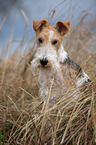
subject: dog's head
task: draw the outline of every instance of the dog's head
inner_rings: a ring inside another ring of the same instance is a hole
[[[68,33],[68,32],[70,28],[70,21],[66,22],[58,21],[55,25],[55,27],[49,26],[49,25],[46,19],[44,19],[40,21],[35,21],[34,19],[33,24],[33,28],[36,34],[36,44],[37,42],[36,51],[36,55],[35,53],[34,58],[32,62],[33,62],[34,66],[40,68],[40,69],[55,68],[57,70],[59,69],[60,65],[60,63],[64,61],[66,59],[67,55],[67,54],[64,50],[63,46],[62,45],[63,36],[67,33]]]

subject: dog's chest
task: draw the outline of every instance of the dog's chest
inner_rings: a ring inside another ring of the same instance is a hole
[[[52,72],[49,70],[46,71],[46,70],[41,71],[43,70],[39,71],[38,79],[40,84],[40,92],[39,90],[41,98],[43,98],[43,99],[49,95],[49,91],[51,95],[51,99],[58,96],[63,95],[66,89],[66,86],[63,79],[63,75],[58,71],[59,72]]]

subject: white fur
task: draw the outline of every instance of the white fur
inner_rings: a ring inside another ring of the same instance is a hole
[[[64,49],[63,45],[61,45],[60,49],[58,51],[58,57],[59,55],[58,59],[60,63],[64,63],[64,61],[68,58],[68,54],[67,53]]]
[[[55,78],[54,81],[54,83],[55,87],[53,87],[51,99],[52,99],[52,98],[57,96],[57,94],[60,94],[60,89],[58,88],[62,86],[63,89],[61,89],[62,94],[64,93],[64,89],[65,87],[62,77],[64,76],[61,76],[59,72],[60,70],[60,61],[63,60],[61,61],[65,60],[65,57],[62,56],[60,52],[62,51],[63,54],[65,54],[64,48],[63,50],[62,47],[61,48],[62,50],[59,52],[55,51],[57,50],[53,48],[55,47],[53,46],[49,43],[45,46],[44,46],[37,48],[37,52],[35,53],[34,58],[31,63],[32,65],[32,70],[34,67],[36,71],[37,69],[38,76],[38,80],[40,84],[40,90],[39,90],[41,98],[44,99],[48,94],[50,89],[51,83],[53,77]],[[40,59],[44,58],[44,57],[48,59],[49,67],[50,68],[45,68],[47,67],[46,65],[44,69],[41,65],[40,67]],[[60,60],[60,57],[64,57],[62,58]]]
[[[51,29],[49,32],[49,41],[50,43],[52,38],[54,34],[54,33]]]
[[[48,34],[48,39],[47,43],[43,43],[45,44],[38,47],[36,47],[36,51],[37,50],[34,56],[34,58],[31,63],[32,69],[36,70],[36,72],[38,75],[38,80],[40,84],[40,90],[39,90],[41,98],[43,99],[48,96],[48,95],[50,88],[52,80],[52,78],[54,78],[54,82],[52,88],[51,94],[51,98],[56,97],[59,95],[64,95],[66,89],[66,81],[64,79],[64,75],[66,78],[67,73],[65,69],[65,74],[62,73],[60,69],[60,64],[65,62],[68,57],[68,55],[66,51],[65,51],[63,46],[61,43],[60,49],[59,47],[58,52],[51,43],[51,39],[52,39],[54,35],[54,31],[50,30]],[[85,82],[87,82],[88,78],[89,78],[88,75],[83,72],[83,76],[80,77],[82,78],[78,78],[77,81],[76,85],[79,87],[81,85]],[[45,57],[48,61],[47,65],[46,66],[42,66],[42,64],[40,62],[41,59],[44,59]]]
[[[46,57],[47,58],[49,63],[50,63],[51,67],[55,69],[56,70],[58,70],[60,67],[60,65],[58,61],[58,58],[56,50],[50,45],[45,45],[47,46],[39,47],[37,52],[36,53],[34,58],[32,62],[31,62],[34,67],[38,67],[39,64],[40,66],[40,59],[42,59]]]
[[[84,82],[87,82],[89,78],[87,74],[83,71],[83,76],[82,77],[78,79],[77,84],[76,82],[77,87],[81,86]]]

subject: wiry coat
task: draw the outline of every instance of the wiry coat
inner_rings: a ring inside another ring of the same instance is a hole
[[[43,99],[48,96],[51,84],[52,84],[51,93],[51,98],[55,97],[59,95],[64,95],[64,93],[68,90],[76,88],[83,85],[86,82],[90,81],[90,80],[88,76],[80,67],[80,66],[75,63],[68,55],[65,51],[62,44],[63,38],[64,35],[68,32],[70,27],[70,23],[69,21],[67,22],[58,21],[55,26],[56,27],[49,26],[47,20],[43,19],[45,20],[37,21],[33,21],[33,27],[36,33],[36,41],[37,39],[36,46],[36,52],[32,61],[31,64],[32,67],[38,75],[38,79],[40,84],[40,90],[39,90],[41,98],[43,98]]]

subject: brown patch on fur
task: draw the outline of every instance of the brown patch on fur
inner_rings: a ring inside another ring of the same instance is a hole
[[[67,33],[69,31],[70,27],[70,21],[66,22],[58,21],[55,26],[56,27],[50,26],[49,25],[46,19],[42,19],[44,20],[36,21],[34,19],[33,24],[33,28],[36,33],[37,39],[37,45],[39,46],[43,46],[47,44],[49,40],[49,36],[50,32],[51,31],[55,32],[53,34],[53,38],[51,38],[51,43],[49,44],[54,45],[54,47],[57,51],[62,43],[63,35]]]
[[[54,41],[57,41],[57,44],[54,44],[55,49],[58,49],[62,43],[62,40],[63,38],[54,27],[50,26],[46,26],[48,27],[44,27],[41,32],[37,32],[36,34],[37,38],[36,37],[38,46],[39,44],[38,39],[41,39],[42,40],[42,44],[39,45],[47,45],[45,44],[49,43],[49,37],[50,31],[53,31],[53,37],[51,39],[50,45],[51,43],[53,46]]]

